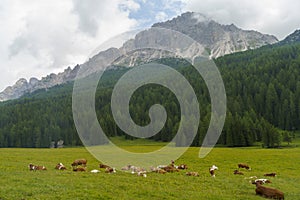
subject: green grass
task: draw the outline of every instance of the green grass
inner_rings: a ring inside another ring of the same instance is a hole
[[[270,178],[272,182],[269,186],[282,190],[285,194],[285,199],[290,199],[299,200],[300,194],[300,177],[299,173],[300,165],[300,148],[269,149],[251,148],[214,148],[212,152],[206,157],[202,159],[198,158],[199,148],[191,148],[181,157],[176,162],[177,164],[184,163],[189,166],[188,171],[198,171],[201,177],[189,177],[185,176],[185,170],[178,173],[161,174],[149,173],[147,178],[139,177],[130,173],[118,172],[115,174],[106,174],[102,172],[95,174],[87,172],[72,172],[70,164],[74,159],[81,158],[86,158],[88,161],[88,170],[98,169],[98,161],[83,148],[47,149],[20,149],[12,148],[10,149],[0,149],[1,164],[0,167],[0,199],[109,199],[198,199],[213,200],[220,199],[224,200],[241,199],[264,199],[255,195],[255,186],[249,183],[244,177],[254,176],[263,177],[262,174],[270,172],[277,172],[278,176],[274,178]],[[233,175],[233,170],[236,169],[239,162],[243,162],[247,163],[252,167],[251,171],[241,170],[246,174],[243,176]],[[138,149],[146,150],[156,145],[151,143],[151,145],[144,141],[139,142],[145,145],[139,146],[129,145],[123,148],[134,151]],[[41,165],[45,165],[48,169],[47,171],[29,171],[27,166],[30,163]],[[219,169],[216,173],[216,178],[211,178],[208,172],[208,168],[213,164],[217,165]],[[70,168],[66,171],[56,171],[54,168],[59,161],[63,163]],[[163,144],[158,143],[157,149]]]

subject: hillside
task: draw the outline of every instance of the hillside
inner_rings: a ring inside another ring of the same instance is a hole
[[[219,145],[232,146],[249,146],[260,143],[267,147],[275,147],[281,144],[282,140],[286,140],[293,137],[292,132],[285,132],[281,134],[275,127],[285,130],[291,131],[300,129],[300,81],[299,77],[300,55],[300,45],[267,46],[257,49],[225,56],[214,60],[221,71],[227,94],[227,119],[221,136],[218,142]],[[20,99],[1,103],[0,108],[0,147],[48,147],[51,141],[64,140],[66,145],[72,146],[81,144],[75,129],[72,116],[71,102],[72,83],[45,90],[41,90]],[[150,138],[157,141],[169,141],[176,133],[180,116],[178,103],[174,95],[168,90],[157,85],[147,85],[137,90],[131,100],[130,111],[135,122],[140,125],[145,125],[149,123],[148,110],[150,106],[156,103],[162,104],[166,108],[168,115],[167,123],[160,133]],[[118,67],[107,71],[100,82],[96,95],[96,109],[99,122],[108,136],[120,136],[124,134],[115,124],[110,111],[110,98],[113,86],[120,76],[131,68]],[[156,61],[172,66],[186,77],[196,92],[200,104],[201,120],[197,135],[193,143],[194,147],[200,145],[205,135],[210,117],[210,99],[205,85],[201,78],[192,67],[182,60],[164,58]],[[184,145],[184,140],[176,142],[178,146]],[[134,139],[130,136],[125,135],[127,139]]]

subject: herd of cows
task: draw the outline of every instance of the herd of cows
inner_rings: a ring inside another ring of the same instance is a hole
[[[255,176],[244,178],[246,179],[250,179],[250,183],[256,185],[256,194],[266,198],[277,199],[284,199],[284,193],[277,189],[263,186],[263,184],[271,183],[270,179],[262,178],[259,179]],[[173,172],[177,172],[181,170],[188,170],[188,166],[185,164],[175,165],[175,161],[174,163],[173,159],[169,165],[160,165],[156,167],[150,167],[150,172],[153,172],[163,174]],[[144,168],[131,165],[128,165],[121,168],[122,171],[130,172],[139,176],[147,177],[147,172]],[[71,165],[73,171],[78,172],[83,172],[87,171],[87,159],[76,159]],[[238,165],[238,169],[234,170],[233,173],[235,175],[244,175],[245,172],[239,171],[241,167],[247,170],[251,170],[248,164],[240,163]],[[100,163],[99,168],[105,170],[105,173],[116,173],[116,169],[107,165]],[[41,166],[29,164],[30,171],[43,170],[47,170],[46,166]],[[215,172],[219,168],[214,165],[208,169],[210,174],[213,179],[216,175]],[[58,163],[55,167],[55,169],[60,170],[66,170],[67,168],[62,163]],[[193,172],[186,172],[186,176],[194,176],[198,177],[200,173],[191,171]],[[267,173],[263,176],[275,177],[276,173]],[[90,171],[92,173],[99,173],[100,170],[95,169]]]

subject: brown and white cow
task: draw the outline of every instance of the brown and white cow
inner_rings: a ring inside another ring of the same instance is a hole
[[[77,165],[81,165],[85,167],[86,167],[87,164],[87,160],[85,159],[78,159],[74,161],[71,165],[74,167],[79,166]]]
[[[276,173],[272,172],[274,173],[267,173],[263,175],[266,176],[275,177],[276,175]]]
[[[108,167],[105,169],[105,173],[116,173],[116,172],[115,168]]]
[[[192,176],[199,177],[199,173],[197,172],[186,172],[187,177],[188,176]]]
[[[45,166],[42,166],[34,165],[30,163],[28,166],[30,170],[30,171],[43,170],[47,170]]]
[[[234,174],[237,175],[244,175],[244,173],[237,170],[234,170]]]
[[[55,167],[55,169],[60,170],[66,170],[66,168],[62,163],[58,163]]]
[[[215,177],[215,170],[218,170],[218,167],[214,165],[213,166],[209,168],[209,172],[211,175],[211,177]]]
[[[284,198],[284,193],[278,190],[278,189],[266,187],[261,185],[262,184],[258,181],[252,183],[256,185],[256,195],[258,195],[268,198],[283,200]]]
[[[162,169],[166,171],[167,172],[178,172],[179,170],[178,169],[174,167],[169,165],[170,166],[167,166],[160,169]]]
[[[271,183],[271,181],[267,179],[256,179],[252,181],[252,184],[256,184],[254,183],[258,182],[262,185],[266,183]]]
[[[100,163],[99,166],[99,168],[104,168],[102,169],[111,168],[110,166],[103,164]]]
[[[243,163],[239,163],[238,166],[238,168],[244,168],[248,170],[252,170],[251,169],[249,166],[249,165]]]
[[[78,168],[73,168],[73,171],[78,172],[85,172],[87,170],[85,168],[81,167],[76,167]]]

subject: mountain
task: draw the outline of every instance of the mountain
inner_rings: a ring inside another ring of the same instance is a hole
[[[37,90],[50,88],[54,86],[66,83],[74,80],[76,76],[79,69],[79,64],[72,69],[69,67],[62,72],[57,74],[53,73],[39,80],[35,78],[31,78],[28,82],[26,79],[22,78],[20,79],[12,86],[7,87],[4,91],[0,93],[0,101],[4,101],[14,99],[16,99],[24,95],[24,94],[31,93]]]
[[[237,27],[233,24],[229,25],[222,25],[214,21],[199,13],[188,12],[171,20],[165,22],[159,23],[154,24],[153,27],[159,27],[166,28],[178,31],[183,33],[189,36],[198,42],[206,47],[209,52],[211,57],[216,58],[224,55],[229,54],[236,52],[243,51],[250,49],[255,49],[268,44],[273,44],[279,41],[275,36],[260,33],[256,31],[248,30],[243,30]]]
[[[51,74],[39,80],[32,78],[28,81],[24,79],[17,81],[15,85],[7,87],[4,91],[0,93],[0,101],[4,101],[21,97],[25,94],[33,92],[39,89],[45,89],[74,80],[79,69],[84,69],[83,75],[86,76],[95,72],[102,61],[103,63],[103,58],[108,59],[120,56],[126,53],[127,57],[121,57],[113,64],[125,66],[134,66],[141,63],[145,63],[151,60],[174,56],[169,53],[151,49],[140,51],[132,51],[143,46],[150,46],[159,41],[160,45],[164,45],[169,49],[178,46],[178,43],[181,42],[180,46],[185,47],[185,41],[170,41],[168,34],[162,34],[154,30],[157,27],[174,30],[185,34],[200,43],[203,47],[195,46],[190,46],[187,50],[180,49],[180,54],[190,58],[194,58],[204,53],[204,46],[211,58],[216,58],[228,54],[240,51],[257,48],[267,44],[272,44],[278,41],[275,36],[267,35],[254,31],[246,31],[239,28],[234,25],[222,25],[200,14],[191,12],[187,12],[175,18],[165,22],[154,24],[150,29],[142,31],[136,35],[134,39],[129,40],[119,49],[115,48],[111,48],[101,52],[91,58],[85,63],[81,65],[77,65],[74,69],[68,68],[64,72],[57,74]]]
[[[279,45],[283,45],[290,44],[299,43],[300,41],[300,29],[298,30],[297,30],[291,34],[289,35],[283,40],[278,43]]]

